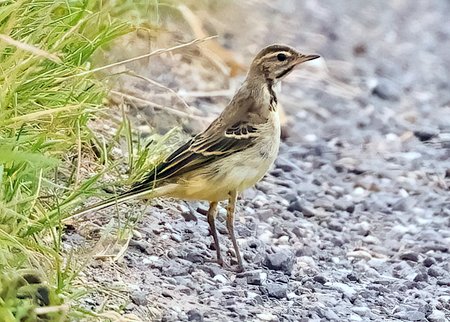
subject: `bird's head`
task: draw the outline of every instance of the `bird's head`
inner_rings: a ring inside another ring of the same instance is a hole
[[[270,46],[263,48],[254,59],[250,68],[249,75],[256,76],[263,76],[269,82],[275,83],[283,78],[287,75],[298,65],[304,62],[319,58],[319,55],[309,55],[301,54],[291,47],[284,45],[270,45]]]

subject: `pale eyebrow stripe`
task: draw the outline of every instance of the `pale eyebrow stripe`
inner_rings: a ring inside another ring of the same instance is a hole
[[[281,53],[285,54],[288,57],[293,55],[290,52],[286,51],[276,51],[278,52],[269,53],[262,57],[263,58],[270,58],[276,56]]]

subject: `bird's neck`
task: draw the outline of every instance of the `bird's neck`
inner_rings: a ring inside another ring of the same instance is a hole
[[[275,112],[276,110],[278,101],[277,100],[277,96],[275,91],[274,88],[275,85],[273,80],[267,79],[266,80],[266,85],[270,95],[269,108],[271,111]]]
[[[277,105],[277,96],[273,87],[277,84],[274,80],[267,78],[262,75],[257,75],[259,76],[249,74],[240,90],[248,92],[256,100],[258,104],[269,106],[269,110],[273,112],[276,111]]]

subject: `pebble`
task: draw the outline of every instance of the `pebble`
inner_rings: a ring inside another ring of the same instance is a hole
[[[401,92],[397,85],[392,81],[386,78],[378,78],[376,86],[372,89],[372,94],[384,100],[393,101],[398,101],[400,97],[401,93]]]
[[[335,210],[334,202],[331,200],[327,198],[319,198],[314,201],[314,208],[321,208],[328,211],[332,211]]]
[[[432,277],[440,277],[438,276],[442,275],[442,271],[441,273],[438,269],[432,267],[427,270],[428,275]]]
[[[229,281],[224,275],[220,274],[215,276],[214,275],[213,280],[214,280],[222,284],[227,284]]]
[[[267,254],[264,260],[264,265],[270,269],[280,271],[282,271],[287,274],[290,275],[292,272],[294,261],[294,255],[292,252],[285,250],[281,251],[279,251],[272,254]]]
[[[203,316],[199,311],[195,309],[192,309],[187,312],[188,321],[191,321],[200,322],[204,321]]]
[[[135,291],[131,293],[130,297],[133,303],[139,306],[147,306],[148,304],[147,295],[145,292],[139,291]]]
[[[344,198],[341,198],[334,201],[334,207],[338,210],[340,210],[345,211],[349,213],[353,213],[355,209],[355,206],[353,202]]]
[[[174,233],[172,234],[171,235],[171,239],[177,242],[181,243],[183,240],[182,236],[181,235],[181,234]]]
[[[370,309],[367,307],[352,307],[352,311],[362,317],[368,316],[370,313]]]
[[[431,322],[443,322],[448,321],[446,317],[446,314],[442,311],[436,309],[435,308],[429,316],[427,316],[427,320]]]
[[[416,282],[424,282],[428,281],[428,275],[426,274],[420,273],[415,276],[414,277],[413,281]]]
[[[361,250],[355,250],[357,251],[353,251],[347,252],[347,257],[351,258],[355,258],[367,260],[369,260],[373,257],[367,251]]]
[[[285,298],[287,295],[287,285],[285,284],[271,283],[265,284],[263,292],[266,292],[269,297],[271,297],[279,299]]]
[[[176,262],[172,262],[168,268],[164,269],[163,268],[163,273],[167,276],[175,276],[188,275],[191,270],[191,266],[189,265],[183,265]]]
[[[450,278],[443,278],[445,279],[440,279],[437,281],[437,285],[442,286],[450,286]]]
[[[339,291],[345,295],[348,299],[352,300],[354,297],[356,293],[356,290],[352,287],[349,285],[343,283],[337,282],[333,282],[335,283],[326,283],[325,285],[335,289]]]
[[[407,260],[415,262],[418,262],[419,260],[419,255],[415,252],[406,252],[402,254],[398,257],[402,260]]]
[[[256,315],[257,318],[262,321],[267,321],[271,322],[274,321],[278,321],[278,319],[276,315],[269,313],[260,313]]]
[[[297,211],[301,212],[303,208],[302,203],[300,199],[296,197],[293,201],[292,199],[291,201],[287,209],[287,210],[291,212]]]
[[[325,284],[327,281],[327,279],[321,275],[317,275],[313,277],[313,279],[314,281],[319,283],[321,284]]]
[[[306,206],[303,206],[301,210],[302,214],[307,218],[309,218],[314,217],[318,215],[316,210],[314,208]]]
[[[327,225],[329,229],[330,229],[334,231],[341,232],[343,231],[343,227],[341,223],[337,220],[332,219],[332,220],[329,221]]]
[[[422,312],[416,310],[412,310],[410,311],[404,311],[395,313],[394,316],[395,317],[404,321],[421,321],[425,320],[425,314]]]
[[[364,188],[360,187],[356,187],[353,191],[352,194],[357,197],[361,197],[366,195],[366,190]]]
[[[298,169],[298,167],[293,163],[285,158],[281,157],[277,158],[275,165],[277,169],[278,168],[284,171],[285,172],[290,172]]]
[[[325,319],[328,321],[340,321],[339,316],[335,313],[333,309],[324,309],[320,308],[317,310],[318,316]]]
[[[185,220],[186,222],[193,221],[197,222],[198,220],[196,216],[188,209],[189,210],[183,211],[182,210],[181,214]]]
[[[257,298],[255,297],[261,296],[258,293],[250,291],[247,291],[246,293],[246,297],[251,300]]]
[[[423,264],[426,267],[430,267],[437,262],[436,261],[435,259],[431,257],[428,257],[424,259]]]
[[[260,285],[264,284],[267,280],[267,273],[259,271],[255,271],[251,272],[248,272],[247,275],[247,283],[253,285]]]

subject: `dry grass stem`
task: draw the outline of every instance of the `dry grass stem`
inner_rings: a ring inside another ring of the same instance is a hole
[[[170,88],[156,81],[138,74],[133,71],[129,70],[125,73],[127,74],[146,81],[147,82],[151,84],[164,89],[168,91],[178,98],[180,102],[184,105],[185,108],[191,111],[194,109],[190,106],[188,104],[177,92]]]
[[[54,54],[49,53],[43,50],[36,47],[20,41],[18,41],[8,36],[9,35],[0,34],[0,40],[1,40],[15,47],[20,49],[31,53],[34,55],[46,58],[58,64],[62,64],[62,60],[59,57]]]
[[[164,110],[175,115],[182,117],[187,117],[193,119],[198,119],[202,120],[205,119],[204,117],[190,114],[185,112],[180,111],[173,108],[161,105],[132,95],[113,90],[110,91],[111,94],[119,96],[126,99],[138,102],[161,110]]]
[[[74,77],[78,77],[86,75],[114,67],[132,62],[138,60],[165,53],[170,52],[187,47],[207,41],[215,38],[218,36],[210,36],[200,39],[195,39],[189,42],[185,43],[179,45],[164,49],[159,49],[146,54],[141,55],[139,56],[124,60],[114,63],[103,66],[97,68],[73,75],[64,78],[67,79]]]
[[[234,94],[234,90],[230,89],[225,89],[227,90],[206,91],[194,91],[186,92],[182,91],[178,92],[178,95],[182,97],[196,97],[200,98],[217,97],[230,97]]]

